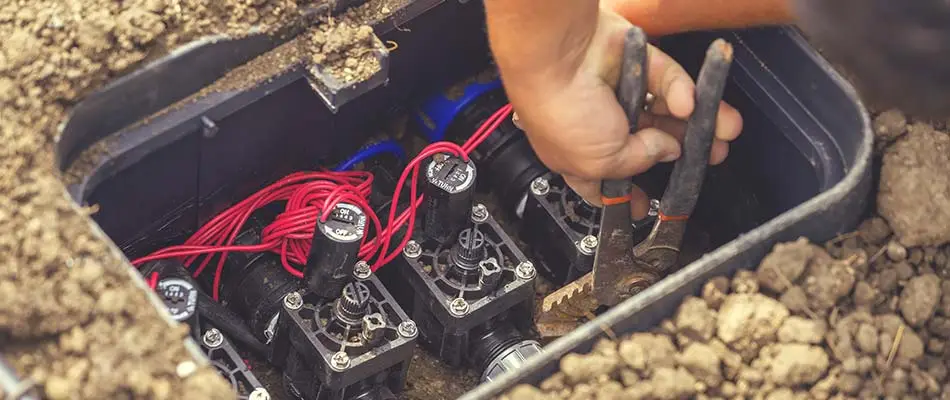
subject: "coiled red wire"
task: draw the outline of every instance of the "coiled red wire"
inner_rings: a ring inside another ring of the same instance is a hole
[[[282,265],[287,272],[299,278],[304,273],[293,266],[305,264],[309,253],[317,220],[325,222],[339,202],[352,204],[363,210],[368,217],[373,235],[366,231],[358,253],[359,258],[370,264],[374,272],[397,257],[411,237],[414,229],[417,209],[423,201],[423,195],[417,192],[420,165],[428,158],[439,153],[449,153],[468,160],[468,155],[484,141],[512,112],[512,105],[506,105],[490,116],[462,146],[449,142],[437,142],[429,145],[407,164],[401,175],[392,198],[398,199],[407,180],[411,178],[409,207],[397,212],[398,201],[393,201],[384,227],[368,202],[373,180],[372,174],[365,171],[340,172],[324,171],[293,173],[262,189],[219,214],[199,229],[181,245],[171,246],[132,261],[135,266],[159,259],[180,258],[189,270],[202,257],[192,274],[196,278],[205,271],[216,256],[217,262],[214,274],[212,297],[218,301],[225,260],[229,252],[272,252],[280,255]],[[233,245],[234,241],[253,212],[275,201],[286,201],[285,209],[261,232],[261,243],[256,245]],[[400,242],[390,251],[392,236],[406,225],[406,233]],[[154,277],[149,282],[150,286],[155,284]]]

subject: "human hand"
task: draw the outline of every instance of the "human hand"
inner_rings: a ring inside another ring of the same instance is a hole
[[[574,27],[572,35],[585,35],[570,41],[575,44],[567,49],[558,65],[550,67],[555,71],[532,77],[506,75],[502,66],[502,76],[517,115],[517,120],[541,160],[552,170],[563,175],[567,184],[591,204],[600,206],[600,183],[602,179],[622,179],[643,173],[659,162],[673,161],[680,156],[680,147],[685,131],[685,119],[694,111],[695,83],[679,64],[654,46],[649,47],[648,91],[655,96],[651,109],[641,115],[637,132],[630,134],[627,119],[615,96],[615,87],[619,78],[624,36],[631,24],[611,10],[602,9],[594,27]],[[720,164],[728,155],[728,142],[736,138],[742,129],[742,118],[734,108],[724,103],[720,107],[710,164]],[[649,206],[645,193],[638,189],[633,192],[634,218],[642,218],[648,212]]]

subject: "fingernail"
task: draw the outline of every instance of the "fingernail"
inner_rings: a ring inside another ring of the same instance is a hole
[[[673,138],[661,132],[657,131],[644,136],[645,145],[649,156],[653,159],[659,160],[659,162],[668,162],[676,160],[679,156],[678,142]]]
[[[689,115],[692,111],[692,104],[690,101],[692,97],[691,89],[692,83],[691,81],[685,78],[678,78],[670,86],[668,97],[672,104],[668,104],[670,111],[674,116],[683,118]]]
[[[513,112],[512,115],[512,123],[519,129],[524,130],[520,123],[520,119],[517,113],[518,112]]]

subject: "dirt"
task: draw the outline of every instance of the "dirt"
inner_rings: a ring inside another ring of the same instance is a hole
[[[475,387],[478,383],[479,378],[475,372],[469,369],[449,369],[430,353],[421,347],[417,347],[410,365],[408,381],[404,392],[399,395],[400,400],[409,400],[456,399]]]
[[[649,332],[632,333],[617,340],[601,339],[588,354],[568,354],[560,360],[560,371],[537,385],[519,385],[504,395],[503,399],[724,399],[739,398],[776,399],[946,398],[950,392],[950,348],[946,345],[950,335],[950,246],[936,234],[927,235],[926,245],[909,246],[904,243],[921,243],[921,231],[937,232],[945,227],[930,220],[904,226],[919,213],[916,209],[894,209],[879,201],[879,215],[864,221],[855,232],[845,234],[821,246],[803,239],[776,245],[754,271],[743,270],[730,277],[718,277],[707,281],[698,297],[686,297],[671,317]],[[939,149],[947,134],[929,129],[912,128],[920,122],[908,123],[904,116],[892,112],[879,115],[874,126],[879,139],[892,144],[884,152],[884,169],[893,168],[902,171],[905,188],[932,182],[945,166],[936,164],[928,145]],[[933,192],[917,193],[915,208],[931,209],[942,201]],[[899,185],[896,171],[882,173],[882,191],[885,184]]]
[[[170,328],[128,269],[128,263],[107,237],[92,224],[87,211],[70,202],[53,164],[53,144],[59,128],[73,105],[100,86],[198,37],[219,33],[237,37],[253,31],[272,33],[301,20],[296,0],[224,0],[211,2],[195,0],[82,1],[34,0],[10,1],[0,6],[0,35],[6,38],[0,46],[0,134],[4,144],[0,150],[0,229],[5,233],[0,240],[0,349],[21,376],[34,382],[47,398],[233,398],[233,394],[212,368],[198,362],[184,345],[185,329]],[[375,1],[376,11],[400,1]]]
[[[310,65],[320,66],[319,70],[344,84],[363,81],[371,77],[381,69],[381,64],[377,56],[377,50],[381,49],[382,45],[374,34],[371,26],[364,24],[360,24],[345,20],[332,24],[325,24],[308,32],[305,40],[301,42],[305,56],[305,61]]]
[[[936,131],[928,125],[922,124],[909,125],[910,132],[897,140],[884,152],[880,186],[878,195],[879,211],[889,222],[898,233],[901,243],[906,246],[934,246],[950,242],[950,137],[944,132]]]

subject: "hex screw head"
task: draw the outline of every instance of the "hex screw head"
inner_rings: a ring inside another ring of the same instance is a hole
[[[479,203],[472,207],[472,214],[471,218],[474,222],[479,223],[485,222],[488,218],[489,214],[486,206],[480,203]]]
[[[411,338],[416,336],[418,332],[416,324],[412,320],[408,320],[400,323],[397,328],[398,333],[403,337],[407,338]]]
[[[219,330],[214,328],[208,330],[203,334],[202,339],[203,343],[207,346],[213,348],[220,346],[223,342],[223,336]]]
[[[303,304],[303,300],[301,295],[297,292],[292,292],[285,296],[284,301],[284,306],[288,309],[293,310],[297,310],[301,308]]]
[[[659,211],[660,204],[660,200],[656,199],[651,199],[650,202],[650,208],[648,212],[648,216],[652,217],[656,217],[658,215]]]
[[[543,196],[549,193],[550,189],[550,185],[547,179],[543,177],[537,177],[531,184],[531,189],[532,193],[538,196]]]
[[[450,304],[450,311],[453,315],[460,316],[465,315],[469,310],[469,303],[464,299],[459,297],[454,299]]]
[[[524,261],[515,268],[515,272],[517,277],[523,280],[528,280],[533,279],[536,275],[536,269],[531,261]]]
[[[248,400],[270,400],[271,398],[268,391],[264,388],[255,388],[248,396]]]
[[[342,352],[338,352],[331,356],[330,361],[330,366],[335,370],[340,371],[344,370],[348,368],[350,364],[350,358],[346,353],[341,351]]]
[[[365,280],[371,278],[372,272],[370,265],[365,261],[360,260],[356,263],[354,267],[354,275],[357,279],[361,280]]]
[[[411,258],[416,258],[420,257],[422,253],[422,249],[420,244],[414,240],[410,240],[405,246],[403,251],[405,256]]]
[[[590,255],[594,254],[595,250],[599,244],[599,241],[597,237],[592,235],[588,235],[577,242],[577,248],[581,253],[586,255]]]

